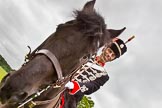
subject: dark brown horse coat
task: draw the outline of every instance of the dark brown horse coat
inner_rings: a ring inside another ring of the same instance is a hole
[[[75,11],[75,19],[72,20],[58,26],[55,32],[48,37],[38,48],[37,50],[44,49],[46,49],[52,52],[57,58],[61,66],[63,72],[63,76],[66,76],[71,73],[74,68],[78,64],[80,63],[80,59],[84,56],[94,54],[98,49],[100,47],[110,42],[112,38],[117,37],[125,28],[118,30],[106,29],[106,25],[102,16],[99,15],[94,9],[95,0],[86,3],[82,10],[80,11]],[[3,108],[14,108],[16,104],[21,102],[29,96],[41,89],[43,87],[49,84],[56,82],[57,78],[56,71],[51,62],[45,55],[41,55],[34,56],[27,64],[23,66],[19,69],[13,72],[7,77],[5,78],[1,84],[0,89],[0,99],[3,105]],[[44,100],[53,98],[57,93],[58,90],[49,90],[38,98],[38,100]],[[44,105],[38,107],[40,108],[50,108],[47,103],[47,105]]]

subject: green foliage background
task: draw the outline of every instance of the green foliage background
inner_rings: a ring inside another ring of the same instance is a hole
[[[0,66],[7,72],[11,71],[12,69],[8,64],[4,58],[0,55]]]
[[[84,96],[80,102],[79,103],[77,107],[78,108],[93,108],[94,107],[94,103],[92,99],[90,98],[92,97]]]

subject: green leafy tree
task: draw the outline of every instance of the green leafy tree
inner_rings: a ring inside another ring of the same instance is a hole
[[[94,106],[94,102],[91,98],[91,97],[84,96],[80,102],[79,103],[77,107],[78,108],[93,108]]]
[[[12,69],[8,64],[4,58],[0,55],[0,66],[7,72],[11,71]]]

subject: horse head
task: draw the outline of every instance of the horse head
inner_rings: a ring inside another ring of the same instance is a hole
[[[59,25],[58,26],[55,32],[48,37],[38,48],[37,50],[43,49],[47,49],[53,53],[55,55],[59,62],[63,72],[63,76],[66,76],[71,73],[75,66],[79,63],[81,58],[87,55],[93,55],[99,48],[108,43],[114,38],[118,36],[123,32],[125,28],[119,30],[107,29],[104,19],[100,14],[96,12],[94,8],[95,0],[94,0],[87,2],[84,6],[82,10],[78,10],[74,11],[75,18],[72,20]],[[50,60],[44,55],[39,54],[35,56],[26,64],[19,69],[13,72],[3,80],[3,82],[0,87],[0,98],[3,104],[7,103],[12,104],[13,104],[21,102],[29,96],[36,92],[41,88],[46,85],[56,82],[57,78],[56,70],[53,66]]]

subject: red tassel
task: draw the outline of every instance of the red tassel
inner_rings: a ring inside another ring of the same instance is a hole
[[[62,94],[61,99],[61,103],[60,108],[64,108],[63,107],[65,103],[65,101],[63,93]]]

